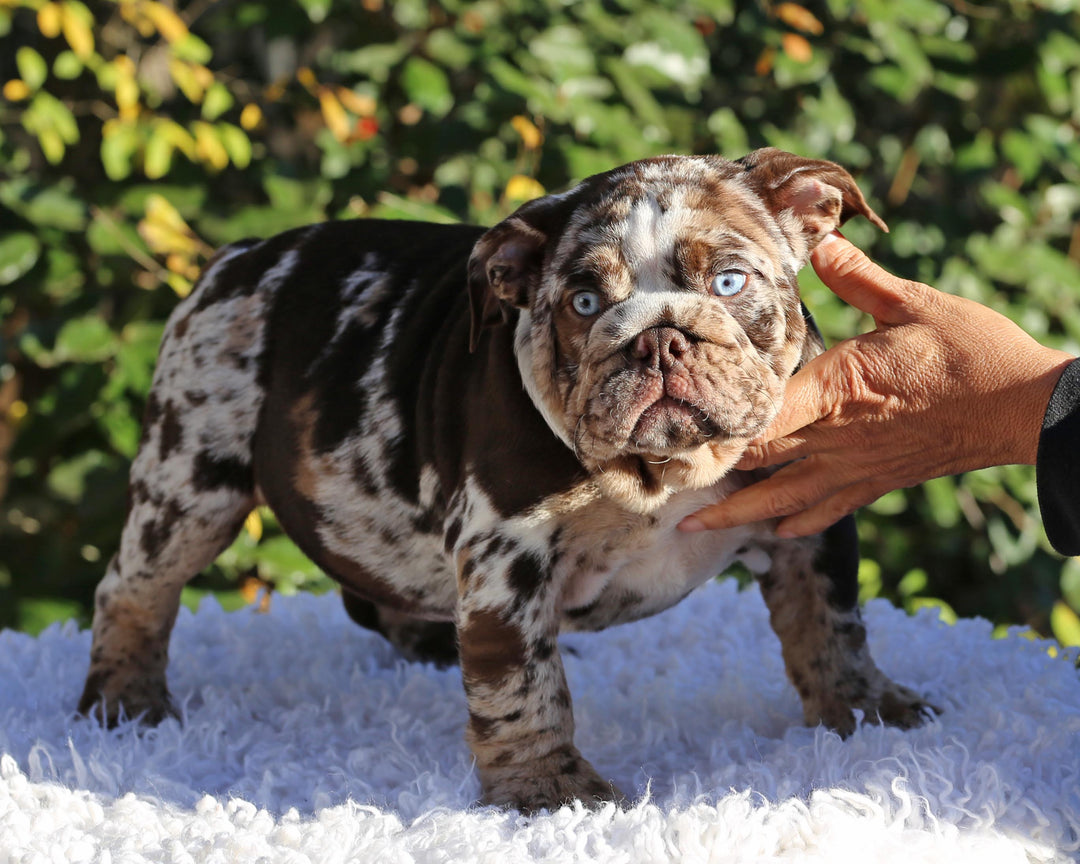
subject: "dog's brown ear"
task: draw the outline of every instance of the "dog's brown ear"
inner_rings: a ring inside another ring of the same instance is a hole
[[[870,208],[853,178],[845,169],[833,162],[809,159],[770,147],[753,151],[737,161],[746,168],[748,181],[776,217],[784,230],[797,230],[806,241],[808,253],[828,233],[856,214],[864,216],[882,230],[888,232],[886,223]]]
[[[525,204],[509,217],[488,230],[474,245],[468,264],[468,286],[470,309],[470,351],[476,350],[481,329],[508,321],[508,307],[527,308],[542,266],[543,258],[552,229],[572,206],[568,195],[556,195],[537,199]]]

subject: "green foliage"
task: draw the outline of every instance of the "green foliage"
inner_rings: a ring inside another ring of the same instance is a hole
[[[732,156],[769,144],[848,165],[893,232],[885,238],[866,223],[852,223],[846,233],[892,270],[996,307],[1047,343],[1080,353],[1080,15],[1073,0],[991,0],[978,4],[929,0],[829,0],[806,5],[738,0],[444,0],[302,0],[298,3],[170,4],[145,0],[0,0],[0,508],[0,625],[35,628],[56,615],[88,616],[92,588],[117,543],[125,506],[125,485],[163,321],[216,245],[317,220],[370,215],[492,223],[528,197],[626,161],[664,152],[719,152]],[[863,590],[915,609],[928,604],[1079,640],[1080,569],[1051,553],[1040,527],[1031,470],[1004,466],[889,495],[862,512]],[[270,582],[289,590],[326,585],[263,513],[190,593]],[[806,272],[803,292],[828,338],[838,340],[869,325]]]

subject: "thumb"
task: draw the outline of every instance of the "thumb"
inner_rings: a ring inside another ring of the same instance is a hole
[[[880,324],[901,324],[915,320],[921,308],[931,301],[933,290],[927,286],[898,277],[881,268],[838,232],[832,232],[811,252],[811,263],[825,285],[844,301],[869,314]]]

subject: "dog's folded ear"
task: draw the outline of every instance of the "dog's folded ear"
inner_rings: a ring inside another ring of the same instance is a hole
[[[736,162],[746,169],[746,179],[788,233],[798,232],[806,242],[807,254],[828,233],[856,214],[864,216],[883,231],[889,231],[885,222],[870,208],[853,178],[845,169],[833,162],[809,159],[770,147],[753,151]]]
[[[482,328],[508,321],[508,307],[526,308],[539,277],[544,255],[556,225],[562,224],[573,206],[572,195],[568,194],[541,197],[525,204],[510,216],[487,231],[474,246],[468,264],[468,286],[470,309],[470,351],[475,351]]]

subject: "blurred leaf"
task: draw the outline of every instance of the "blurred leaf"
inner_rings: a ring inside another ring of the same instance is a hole
[[[178,59],[193,63],[205,64],[212,58],[213,53],[209,46],[201,39],[193,34],[189,34],[174,44],[173,49],[174,54]]]
[[[118,347],[118,341],[106,322],[100,316],[92,314],[81,318],[72,319],[64,323],[57,336],[51,358],[53,363],[72,362],[99,362],[112,356]]]
[[[135,157],[139,151],[142,140],[142,136],[135,125],[121,122],[117,120],[109,120],[103,127],[101,147],[101,160],[106,173],[111,180],[123,180],[131,174]]]
[[[229,159],[237,168],[244,169],[251,163],[252,149],[250,140],[243,130],[229,123],[219,123],[216,128],[221,142]]]
[[[95,44],[93,33],[94,19],[93,15],[85,5],[77,0],[63,0],[61,7],[61,31],[72,50],[78,58],[85,61],[93,55]]]
[[[402,85],[410,100],[438,118],[444,116],[453,105],[454,101],[447,76],[439,67],[419,57],[411,57],[406,61],[401,78]]]
[[[84,64],[73,51],[62,51],[57,56],[53,64],[53,73],[58,77],[65,80],[72,80],[79,77],[84,68]]]
[[[775,13],[780,20],[794,28],[813,35],[821,35],[824,31],[824,27],[818,18],[806,8],[793,2],[782,2],[776,6]]]
[[[86,490],[86,479],[90,473],[101,468],[110,462],[110,457],[100,451],[90,450],[57,465],[49,472],[46,482],[49,490],[62,499],[74,504],[82,500]]]
[[[1051,628],[1055,638],[1064,646],[1080,646],[1080,616],[1061,600],[1053,605],[1050,615]]]
[[[0,285],[7,285],[11,284],[28,272],[36,263],[40,257],[41,247],[40,243],[34,235],[26,232],[18,232],[0,238]]]
[[[209,87],[203,100],[201,112],[204,119],[212,121],[230,109],[234,103],[233,96],[225,85],[220,82],[215,82]]]
[[[15,56],[17,69],[22,80],[31,91],[37,91],[44,83],[48,74],[48,68],[46,62],[37,51],[27,46],[23,46],[18,49]]]
[[[51,186],[37,191],[26,188],[18,181],[0,185],[0,202],[22,216],[26,220],[39,228],[55,228],[65,231],[76,232],[84,229],[87,221],[85,205],[69,192],[70,184]]]
[[[195,254],[201,249],[198,239],[174,206],[163,195],[151,194],[146,202],[146,216],[139,224],[139,233],[154,252],[161,254],[177,252],[185,254]]]

